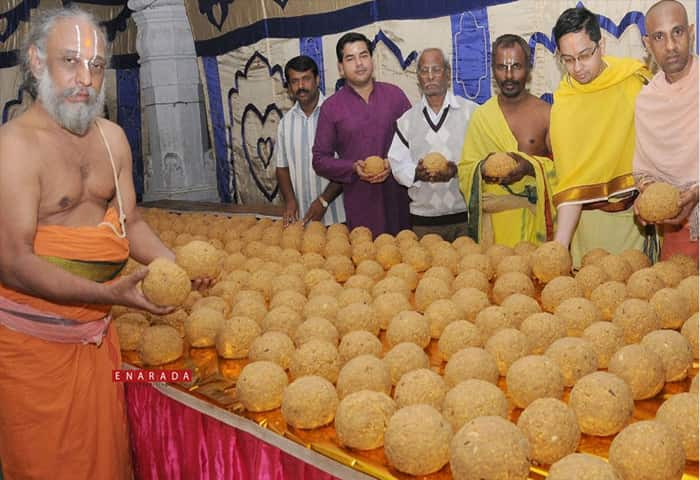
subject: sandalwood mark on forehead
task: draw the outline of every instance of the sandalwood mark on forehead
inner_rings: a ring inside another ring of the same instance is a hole
[[[97,32],[97,31],[93,30],[94,45],[93,54],[92,60],[94,61],[97,56],[98,39]]]
[[[74,50],[68,49],[74,52],[77,57],[81,57],[83,53],[87,56],[89,56],[91,60],[95,60],[97,58],[102,58],[102,56],[98,54],[99,38],[97,30],[90,28],[93,31],[91,35],[89,30],[85,32],[85,27],[81,27],[79,24],[74,25],[75,35],[75,40],[76,42]]]
[[[80,56],[81,42],[81,34],[80,29],[78,25],[75,25],[76,36],[77,42],[77,55]]]

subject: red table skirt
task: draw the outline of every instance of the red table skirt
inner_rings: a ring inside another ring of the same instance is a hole
[[[126,384],[127,411],[130,429],[134,470],[137,479],[146,480],[195,479],[253,479],[258,480],[309,479],[330,480],[334,477],[246,432],[237,429],[168,397],[157,390],[151,384]]]

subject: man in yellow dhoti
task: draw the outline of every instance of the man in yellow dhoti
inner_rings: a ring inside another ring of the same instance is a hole
[[[583,254],[594,248],[603,248],[614,254],[630,248],[644,249],[645,238],[644,231],[635,221],[632,205],[636,192],[632,169],[632,158],[635,144],[634,111],[635,98],[651,75],[642,62],[633,59],[605,57],[605,45],[596,15],[584,8],[571,8],[562,13],[553,29],[561,61],[567,72],[554,94],[554,103],[551,113],[551,142],[557,177],[557,184],[554,190],[554,202],[557,208],[557,227],[555,239],[564,245],[570,247],[575,267],[579,266]]]
[[[492,60],[493,74],[499,89],[499,94],[489,100],[475,111],[469,125],[458,170],[461,189],[468,206],[468,235],[485,246],[495,243],[512,246],[521,241],[542,242],[552,238],[554,208],[551,202],[551,189],[550,182],[553,178],[553,163],[548,157],[549,104],[530,94],[525,88],[530,72],[530,48],[520,36],[504,35],[494,41]],[[484,161],[494,152],[508,152],[517,163],[517,167],[508,175],[499,179],[484,177],[481,172]]]

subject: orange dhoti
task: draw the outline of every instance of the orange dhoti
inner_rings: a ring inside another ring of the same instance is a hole
[[[676,227],[669,225],[664,225],[663,232],[663,239],[660,260],[668,260],[675,254],[682,254],[687,255],[693,258],[697,261],[699,256],[699,244],[697,240],[691,240],[690,227],[688,221],[681,227]]]
[[[119,342],[114,327],[109,325],[101,343],[61,343],[42,339],[7,327],[13,314],[3,310],[0,317],[0,459],[6,479],[131,479],[132,475],[123,385],[112,382],[112,370],[120,368],[121,362]],[[106,281],[116,276],[128,257],[129,249],[128,239],[119,237],[114,227],[119,224],[114,209],[108,209],[104,223],[96,227],[38,226],[33,249],[36,254],[74,273],[96,281]],[[107,315],[109,307],[96,305],[61,305],[23,294],[0,285],[0,293],[5,305],[18,304],[32,308],[47,315],[81,323],[99,321]]]

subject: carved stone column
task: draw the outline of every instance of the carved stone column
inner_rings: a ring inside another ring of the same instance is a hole
[[[128,7],[135,12],[132,16],[137,26],[136,47],[140,57],[140,75],[143,115],[151,154],[144,159],[144,201],[164,199],[207,201],[218,201],[215,163],[211,154],[205,151],[203,140],[206,130],[203,125],[203,102],[192,33],[187,18],[183,0],[128,0]]]

